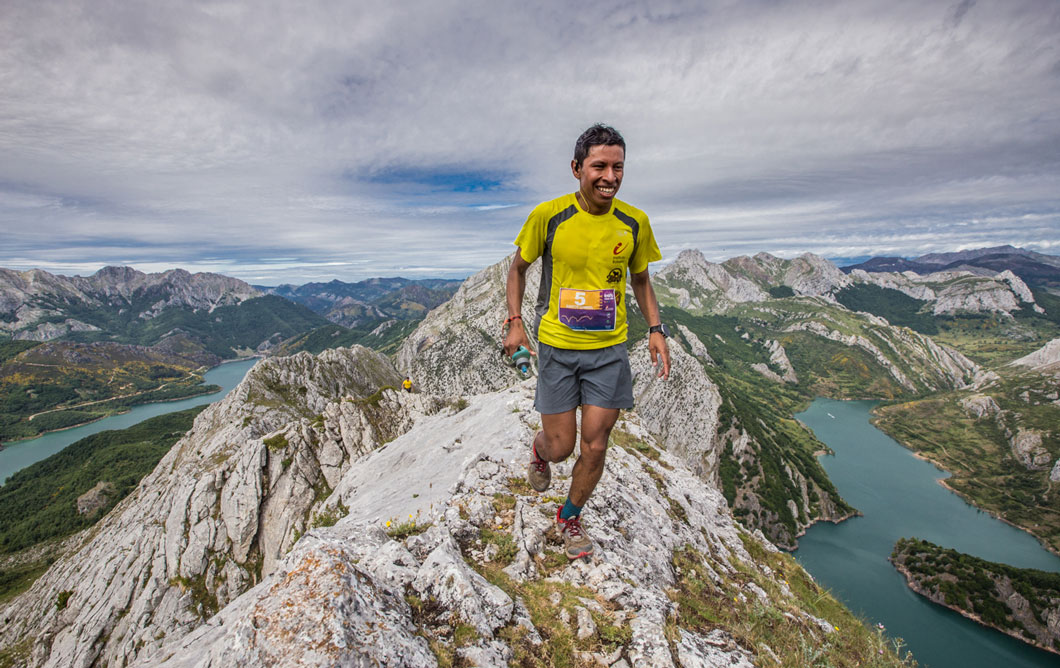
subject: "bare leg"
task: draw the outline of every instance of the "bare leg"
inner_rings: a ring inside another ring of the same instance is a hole
[[[609,436],[617,420],[619,413],[619,409],[610,409],[589,405],[582,405],[581,452],[573,468],[569,498],[574,505],[583,506],[587,502],[601,477],[604,469],[605,457]],[[544,458],[539,449],[538,454]]]
[[[563,413],[541,415],[543,429],[535,435],[533,444],[538,457],[549,462],[561,462],[568,458],[575,448],[577,429],[576,408]]]

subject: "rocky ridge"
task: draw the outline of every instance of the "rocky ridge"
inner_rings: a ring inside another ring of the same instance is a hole
[[[127,267],[105,267],[89,277],[54,275],[39,269],[21,272],[0,268],[0,330],[9,332],[17,337],[35,340],[46,340],[67,334],[71,331],[89,331],[94,327],[71,316],[56,324],[57,319],[83,308],[138,309],[137,316],[143,319],[152,319],[168,307],[179,306],[210,311],[220,306],[236,304],[263,294],[240,280],[213,273],[190,273],[179,268],[160,273],[146,274]]]
[[[386,359],[365,348],[328,351],[315,358],[307,354],[260,362],[227,398],[209,407],[139,486],[84,536],[80,545],[50,568],[28,592],[4,607],[2,637],[5,645],[33,636],[32,665],[59,666],[120,665],[157,646],[167,635],[184,634],[272,571],[299,536],[321,519],[314,512],[353,461],[409,427],[415,415],[439,409],[438,400],[386,391],[376,395],[381,386],[395,386],[401,378]],[[67,605],[58,611],[54,602],[64,591]]]
[[[748,634],[759,614],[779,616],[805,647],[831,648],[830,635],[849,619],[821,619],[787,584],[796,581],[817,600],[823,595],[797,565],[735,524],[722,495],[666,451],[634,413],[626,414],[617,429],[626,445],[613,448],[603,481],[585,511],[598,551],[592,559],[566,563],[553,528],[558,499],[531,493],[524,482],[526,445],[534,432],[533,381],[457,400],[371,388],[399,378],[386,360],[363,348],[263,360],[228,398],[206,410],[148,478],[26,592],[0,610],[3,646],[22,647],[24,663],[34,666],[182,666],[367,664],[433,666],[446,654],[472,665],[500,666],[519,656],[560,650],[570,637],[579,662],[612,666],[757,665],[757,653],[795,652]],[[680,602],[693,581],[746,625],[700,626]],[[571,461],[554,466],[557,489],[570,475]]]
[[[425,392],[449,396],[469,395],[499,390],[519,380],[519,374],[504,358],[502,352],[502,324],[508,315],[504,295],[504,287],[512,255],[468,278],[448,302],[431,311],[400,347],[396,356],[396,365],[409,374],[417,385]],[[536,345],[534,338],[535,305],[540,283],[540,263],[534,263],[527,272],[525,298],[521,312],[532,343]]]
[[[456,650],[469,665],[506,666],[516,653],[540,651],[544,629],[535,628],[526,600],[508,592],[528,583],[549,588],[561,612],[565,588],[581,592],[568,617],[572,633],[588,641],[603,624],[629,628],[627,645],[582,652],[584,662],[648,666],[695,665],[724,659],[727,665],[752,665],[753,656],[722,630],[708,635],[682,629],[676,649],[667,638],[665,627],[676,611],[665,591],[676,583],[672,552],[690,546],[710,558],[703,566],[719,584],[737,574],[731,563],[753,563],[719,493],[703,485],[675,459],[660,451],[658,462],[618,447],[608,461],[603,484],[586,509],[599,550],[592,559],[556,565],[548,558],[558,548],[553,530],[556,501],[543,500],[522,485],[524,451],[485,453],[489,446],[469,431],[464,467],[426,531],[402,539],[388,535],[378,514],[351,515],[330,528],[312,530],[269,578],[197,631],[166,646],[143,665],[178,666],[219,666],[250,661],[254,665],[276,665],[304,656],[306,638],[312,653],[306,663],[332,665],[367,659],[384,665],[437,666],[428,641],[452,633],[443,628],[459,621],[467,625],[476,641]],[[524,418],[529,415],[532,390],[528,385],[478,397],[467,410],[488,421],[503,423],[523,443],[534,433]],[[408,601],[431,601],[438,608],[421,627],[410,622],[418,616]],[[387,446],[406,455],[424,443],[410,434]],[[816,620],[805,613],[798,620],[809,635],[824,634]],[[651,442],[648,434],[629,422],[620,426]],[[569,465],[557,467],[557,485],[569,474]],[[742,595],[757,598],[765,593],[748,586]],[[357,496],[376,497],[372,490],[363,487]],[[684,511],[674,518],[674,503]]]
[[[833,302],[838,291],[855,284],[869,284],[899,291],[913,298],[929,302],[933,315],[951,315],[961,313],[999,313],[1007,316],[1026,306],[1039,313],[1045,312],[1035,301],[1032,292],[1021,279],[1008,269],[997,273],[983,268],[975,271],[947,270],[922,276],[912,272],[872,272],[856,269],[846,274],[826,259],[807,253],[787,261],[765,253],[734,258],[719,264],[707,261],[699,250],[685,250],[670,264],[658,273],[660,300],[669,301],[686,310],[703,313],[728,313],[737,304],[768,301],[771,297],[769,290],[787,286],[798,296],[815,296]]]
[[[673,363],[669,382],[656,380],[644,341],[629,347],[637,414],[670,451],[682,457],[686,465],[711,485],[720,486],[719,465],[726,448],[735,448],[747,468],[758,473],[748,476],[742,503],[749,508],[759,510],[758,491],[753,488],[766,474],[759,459],[763,446],[749,435],[746,428],[721,421],[723,399],[716,384],[705,371],[704,364],[711,364],[706,345],[697,338],[684,347],[685,336],[671,340]],[[500,353],[502,341],[501,324],[506,317],[505,283],[510,257],[470,277],[449,302],[431,312],[398,350],[397,363],[425,391],[451,397],[493,391],[519,381],[519,374],[505,362]],[[795,548],[797,535],[817,519],[838,520],[846,515],[835,508],[842,503],[833,498],[834,492],[821,487],[802,468],[806,465],[792,461],[778,465],[788,478],[796,509],[792,530],[765,512],[766,522],[760,526],[770,540],[786,548]],[[522,313],[532,334],[540,272],[537,263],[529,269]],[[778,343],[769,350],[779,360],[784,350]]]

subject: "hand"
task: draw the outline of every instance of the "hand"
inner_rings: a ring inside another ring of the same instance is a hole
[[[503,343],[503,349],[506,356],[510,358],[521,345],[530,350],[531,355],[537,355],[530,347],[530,343],[520,318],[511,322]]]
[[[649,347],[650,357],[657,377],[668,379],[670,374],[670,354],[665,336],[660,332],[656,332],[649,335]],[[662,364],[658,364],[661,360]]]

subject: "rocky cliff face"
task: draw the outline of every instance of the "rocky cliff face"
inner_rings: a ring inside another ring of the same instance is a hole
[[[56,324],[56,320],[77,310],[106,308],[114,310],[136,308],[138,318],[151,319],[169,307],[182,306],[211,311],[219,306],[235,304],[262,294],[242,281],[217,274],[203,273],[192,274],[179,268],[156,274],[145,274],[128,267],[106,267],[89,277],[63,277],[39,270],[22,272],[0,269],[0,330],[20,333],[21,337],[34,340],[49,340],[73,331],[85,331],[93,327],[72,317]]]
[[[507,273],[512,260],[510,256],[468,278],[449,301],[430,312],[417,328],[404,342],[397,353],[397,366],[411,377],[416,385],[425,392],[448,396],[459,396],[499,390],[520,380],[519,373],[503,358],[501,325],[507,317],[504,292]],[[533,344],[534,340],[535,307],[540,281],[540,263],[535,263],[528,271],[522,313]]]
[[[998,313],[1009,315],[1026,306],[1039,313],[1045,312],[1035,301],[1032,292],[1022,280],[1010,271],[1006,270],[996,274],[987,270],[967,271],[946,270],[925,275],[919,275],[911,271],[901,272],[868,272],[858,269],[849,274],[853,281],[896,290],[916,299],[929,302],[933,315],[952,315],[962,313]]]
[[[315,358],[306,354],[260,362],[228,397],[200,414],[191,432],[181,439],[136,490],[86,534],[75,551],[57,562],[31,589],[4,609],[3,645],[33,637],[31,664],[55,666],[123,665],[144,652],[151,652],[168,636],[184,634],[269,574],[302,533],[323,520],[315,511],[356,459],[407,429],[416,415],[436,410],[441,403],[428,397],[377,391],[401,380],[387,360],[365,348],[330,350]]]

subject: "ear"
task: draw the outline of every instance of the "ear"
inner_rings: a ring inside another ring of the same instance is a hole
[[[571,164],[571,168],[573,175],[576,179],[580,180],[580,173],[581,169],[576,160],[572,159]]]

